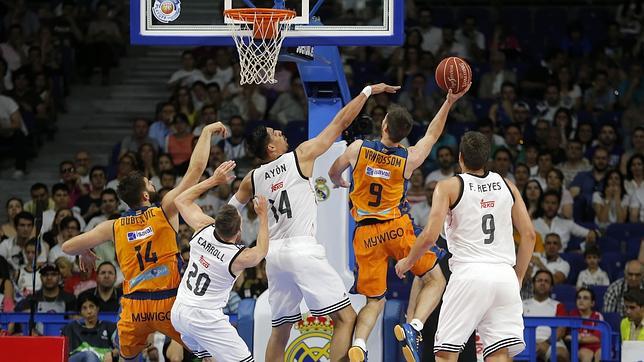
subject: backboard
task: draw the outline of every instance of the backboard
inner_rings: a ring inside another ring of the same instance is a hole
[[[284,8],[296,11],[297,16],[291,23],[291,29],[284,41],[284,46],[309,45],[331,45],[344,46],[357,45],[370,46],[402,45],[404,38],[404,17],[403,0],[287,0]],[[264,7],[274,8],[274,0],[131,0],[130,4],[131,8],[131,44],[152,45],[234,45],[228,26],[224,21],[223,10],[234,8]]]

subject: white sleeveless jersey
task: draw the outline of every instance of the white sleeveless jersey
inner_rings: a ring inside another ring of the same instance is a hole
[[[514,266],[516,257],[513,237],[512,212],[514,197],[509,187],[505,181],[498,173],[488,172],[483,176],[478,176],[465,173],[457,175],[462,181],[461,193],[454,207],[448,212],[444,226],[448,247],[451,254],[450,264],[455,263],[503,263]]]
[[[317,203],[314,189],[311,184],[309,179],[303,175],[300,169],[295,151],[284,154],[273,161],[263,165],[252,171],[253,194],[265,196],[269,201],[269,239],[272,240],[306,236],[315,236],[317,225]]]
[[[177,299],[181,304],[202,308],[215,309],[224,308],[228,301],[230,292],[236,279],[231,270],[231,264],[244,248],[243,246],[223,242],[215,233],[214,225],[209,225],[195,234],[190,242],[190,258],[177,293]]]

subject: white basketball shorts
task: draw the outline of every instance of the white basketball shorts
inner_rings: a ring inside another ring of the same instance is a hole
[[[328,262],[324,247],[318,243],[314,237],[296,237],[292,238],[271,240],[266,258],[266,271],[268,279],[269,302],[272,315],[272,326],[276,327],[285,323],[295,323],[301,319],[300,302],[304,299],[312,315],[317,316],[327,315],[351,305],[343,282],[339,275]]]
[[[523,310],[518,280],[513,268],[506,264],[498,264],[456,263],[450,266],[452,273],[443,296],[443,302],[440,312],[434,347],[434,353],[441,351],[461,353],[472,332],[476,329],[480,336],[484,348],[483,352],[484,358],[503,348],[508,348],[510,357],[517,355],[526,347],[523,338]]]
[[[253,357],[247,346],[235,329],[230,323],[228,317],[221,309],[211,310],[199,307],[185,305],[176,300],[171,311],[171,321],[174,327],[181,335],[182,340],[186,347],[192,351],[199,358],[214,357],[217,362],[250,362],[254,361]]]

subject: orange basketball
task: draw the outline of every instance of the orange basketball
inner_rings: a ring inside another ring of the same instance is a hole
[[[471,81],[472,79],[472,72],[470,67],[465,60],[457,57],[449,57],[442,60],[437,67],[435,73],[435,78],[438,86],[446,92],[451,89],[453,93],[458,93],[464,90]]]

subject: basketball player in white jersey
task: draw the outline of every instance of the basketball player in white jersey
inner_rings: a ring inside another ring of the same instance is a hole
[[[371,94],[394,93],[401,87],[379,84],[365,87],[362,92],[342,109],[338,113],[326,128],[316,137],[302,143],[292,152],[287,152],[289,146],[285,137],[280,131],[261,126],[255,129],[252,138],[255,155],[265,163],[249,173],[242,182],[238,191],[228,202],[240,209],[255,195],[267,196],[270,204],[269,227],[270,246],[266,260],[266,270],[268,278],[269,300],[272,316],[272,329],[266,352],[266,361],[283,361],[285,348],[289,338],[292,324],[302,319],[299,304],[303,298],[313,316],[330,315],[334,323],[334,331],[330,347],[330,361],[346,360],[353,332],[356,314],[352,307],[342,280],[326,259],[324,246],[316,241],[317,213],[315,192],[309,179],[312,175],[315,159],[328,150],[357,116]]]
[[[190,255],[189,264],[179,286],[177,296],[171,311],[171,321],[176,330],[181,333],[181,338],[185,345],[199,358],[207,358],[214,357],[217,362],[249,362],[254,360],[250,351],[222,310],[227,304],[230,292],[239,273],[246,268],[254,267],[266,256],[268,249],[268,202],[262,195],[253,201],[260,225],[255,247],[246,249],[239,243],[241,239],[241,217],[236,209],[229,205],[225,205],[219,210],[215,220],[204,213],[194,201],[203,193],[216,186],[231,181],[233,177],[227,176],[235,166],[234,161],[226,161],[217,168],[212,177],[188,189],[178,196],[175,203],[181,215],[188,225],[196,231],[190,243]]]
[[[476,329],[480,335],[484,348],[483,353],[486,361],[508,361],[524,349],[522,307],[520,288],[534,249],[535,233],[525,205],[517,188],[497,173],[485,171],[485,165],[489,157],[490,144],[487,138],[479,132],[467,132],[461,139],[459,161],[463,173],[439,182],[435,189],[428,225],[418,237],[408,256],[397,263],[396,272],[400,278],[430,246],[434,245],[444,224],[448,249],[453,255],[449,262],[452,274],[445,291],[435,339],[434,350],[437,361],[456,361],[470,335]],[[513,238],[513,224],[521,235],[521,242],[516,256]]]

